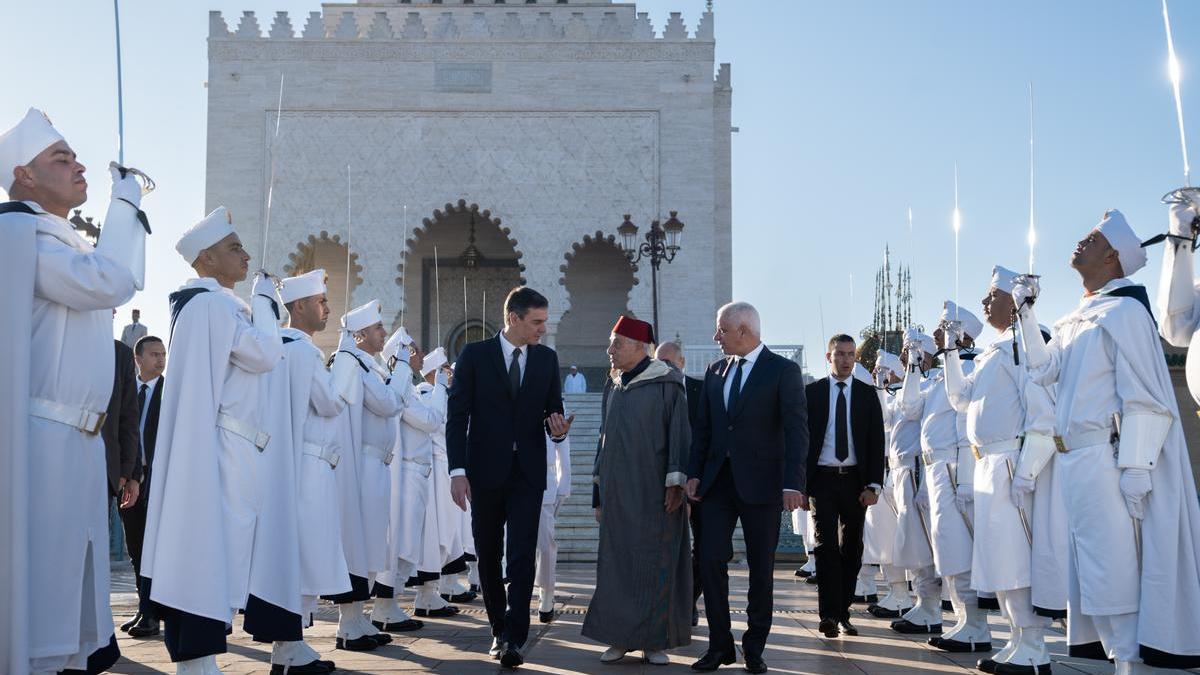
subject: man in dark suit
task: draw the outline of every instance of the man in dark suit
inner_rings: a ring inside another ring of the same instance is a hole
[[[857,635],[859,631],[849,622],[849,613],[863,552],[863,531],[866,509],[877,501],[884,474],[884,439],[882,410],[875,388],[852,377],[856,354],[854,338],[841,333],[829,340],[826,358],[830,365],[831,375],[806,386],[809,431],[808,486],[801,508],[814,510],[820,630],[826,637],[837,637],[839,629],[848,635]]]
[[[698,502],[703,533],[700,565],[709,631],[709,649],[691,668],[706,672],[734,662],[736,653],[730,626],[727,566],[733,555],[732,538],[737,520],[741,520],[749,569],[748,628],[742,639],[746,670],[754,674],[768,671],[762,655],[771,626],[774,560],[779,537],[781,509],[798,509],[805,486],[805,459],[809,444],[804,387],[799,365],[773,353],[762,344],[759,314],[750,303],[734,302],[718,310],[715,338],[728,358],[710,365],[703,384],[689,461],[687,490],[690,498]]]
[[[697,603],[702,593],[702,585],[700,565],[700,538],[702,527],[699,516],[699,504],[689,500],[688,514],[692,537],[693,602],[691,622],[693,626],[697,626],[699,622]],[[694,430],[699,414],[699,404],[703,387],[703,380],[690,376],[684,375],[685,393],[688,410],[689,423]],[[681,372],[685,372],[686,359],[681,346],[678,342],[670,341],[660,344],[657,348],[654,358],[664,361]]]
[[[158,635],[160,631],[160,621],[149,598],[149,581],[140,575],[143,536],[145,529],[152,466],[155,450],[163,386],[162,374],[166,363],[166,350],[161,338],[149,335],[138,340],[132,353],[137,366],[136,395],[141,450],[134,472],[142,487],[140,496],[135,503],[120,511],[125,531],[126,543],[135,572],[139,599],[138,613],[128,627],[122,626],[132,637],[140,638]]]
[[[114,340],[115,358],[114,384],[101,433],[105,447],[108,484],[111,497],[117,499],[121,509],[126,508],[137,500],[140,486],[134,478],[134,471],[139,451],[134,358],[133,351],[118,340]]]
[[[566,437],[573,417],[564,418],[557,354],[539,343],[546,330],[548,299],[532,289],[520,286],[509,293],[504,306],[505,329],[495,337],[466,345],[458,359],[448,404],[447,447],[453,500],[465,510],[467,500],[472,501],[472,526],[485,605],[494,640],[489,653],[509,669],[522,665],[529,628],[529,605],[532,592],[537,535],[546,474],[546,434],[559,441]],[[507,562],[507,594],[501,574],[502,553]]]

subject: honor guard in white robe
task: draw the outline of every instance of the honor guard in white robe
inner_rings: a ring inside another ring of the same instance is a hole
[[[539,589],[539,620],[545,624],[553,620],[553,609],[555,601],[555,586],[558,545],[555,534],[556,518],[560,508],[571,493],[571,466],[569,437],[557,443],[547,435],[547,462],[546,489],[543,494],[542,507],[539,523],[534,582]]]
[[[888,456],[894,501],[897,506],[897,526],[893,557],[895,566],[906,569],[918,602],[891,624],[897,632],[942,633],[941,582],[935,569],[930,527],[930,506],[926,481],[920,468],[922,426],[920,416],[913,418],[906,415],[898,393],[885,410],[885,426],[891,429]],[[914,367],[919,371],[923,370],[930,382],[920,385],[927,388],[934,386],[931,379],[938,372],[932,369],[937,348],[932,338],[914,329],[909,329],[905,335],[905,344],[921,344],[920,362],[910,366],[914,351],[906,348],[899,357],[906,372]]]
[[[1020,278],[1014,288],[1030,373],[1041,384],[1057,383],[1057,430],[1061,435],[1055,469],[1062,472],[1069,531],[1069,608],[1068,639],[1073,655],[1114,658],[1118,673],[1139,671],[1141,663],[1163,667],[1197,667],[1200,663],[1200,511],[1171,381],[1145,289],[1125,278],[1145,265],[1145,249],[1120,212],[1113,210],[1078,245],[1071,261],[1089,290],[1075,311],[1055,323],[1053,340],[1047,345],[1032,339],[1038,328],[1029,300],[1037,298],[1037,280]]]
[[[882,571],[888,591],[882,599],[868,599],[868,612],[880,618],[897,618],[912,607],[904,568],[896,566],[894,553],[898,526],[899,509],[897,505],[891,469],[886,472],[878,503],[867,508],[864,531],[864,569],[869,569],[871,574],[868,580],[860,573],[860,583],[864,583],[867,590],[875,591],[874,567],[878,566]],[[892,456],[892,429],[896,416],[889,410],[895,391],[889,390],[889,386],[898,385],[903,368],[897,356],[881,350],[877,353],[875,375],[871,384],[877,388],[884,417],[885,446],[890,463]],[[919,442],[914,433],[913,442]]]
[[[1157,301],[1160,318],[1159,331],[1162,337],[1175,347],[1188,347],[1188,355],[1185,372],[1189,391],[1196,405],[1200,405],[1200,329],[1200,286],[1194,278],[1194,261],[1192,245],[1196,235],[1192,226],[1199,227],[1200,197],[1195,191],[1188,191],[1183,202],[1170,204],[1168,218],[1168,234],[1165,239],[1162,273]]]
[[[1010,627],[1010,642],[990,660],[993,673],[1033,673],[1038,667],[1048,670],[1050,661],[1044,638],[1050,619],[1035,614],[1032,599],[1033,501],[1013,487],[1017,475],[1036,476],[1053,456],[1054,406],[1047,388],[1031,383],[1024,368],[1014,358],[1014,335],[1011,326],[1011,296],[1013,272],[996,266],[983,307],[990,323],[1001,332],[976,361],[973,373],[965,374],[960,362],[949,358],[944,369],[946,392],[953,407],[966,415],[966,434],[976,458],[974,473],[974,536],[971,581],[976,591],[996,593]],[[961,314],[948,302],[942,318],[948,344],[958,343],[962,334],[973,338],[983,326],[977,322],[953,318]],[[1035,481],[1028,477],[1026,486],[1032,490]]]
[[[41,112],[31,108],[20,123],[0,135],[0,185],[15,201],[0,204],[0,253],[5,273],[4,328],[0,341],[4,356],[0,363],[0,473],[4,487],[0,506],[0,664],[0,671],[17,675],[89,668],[106,669],[119,658],[109,603],[108,502],[104,445],[99,434],[113,386],[112,309],[128,301],[143,283],[145,230],[138,220],[141,189],[135,177],[112,168],[112,197],[98,244],[94,247],[75,232],[65,216],[87,198],[83,172],[68,144]],[[76,204],[38,203],[44,187],[54,187],[58,196],[75,188]]]
[[[434,495],[437,506],[437,528],[444,562],[438,584],[438,591],[441,598],[448,603],[463,603],[473,601],[478,595],[460,580],[467,577],[469,556],[466,551],[462,529],[464,512],[453,502],[451,493],[445,430],[444,425],[432,434],[433,445]],[[424,377],[429,378],[431,372],[437,371],[435,383],[440,383],[448,389],[452,380],[452,368],[448,362],[444,350],[439,347],[425,357],[421,372]]]
[[[175,248],[199,275],[170,296],[172,317],[169,371],[164,384],[143,551],[142,574],[151,580],[150,598],[162,608],[167,648],[180,673],[216,673],[215,654],[225,652],[225,629],[236,609],[247,608],[251,596],[299,614],[298,585],[290,598],[279,597],[287,591],[268,583],[272,569],[261,568],[279,562],[264,554],[263,547],[275,534],[262,526],[269,482],[292,479],[270,473],[276,459],[266,453],[290,453],[290,447],[270,445],[267,374],[281,362],[282,346],[278,332],[278,299],[272,279],[262,273],[256,274],[249,306],[232,291],[233,284],[245,277],[249,259],[223,206],[185,232]]]
[[[872,514],[880,508],[886,509],[886,505],[878,502],[867,508],[863,531],[864,551],[852,602],[874,604],[878,601],[876,581],[879,564],[879,546],[881,539],[886,538],[889,543],[894,540],[894,527],[887,529],[886,520],[882,523],[884,529],[880,531],[881,521]],[[851,370],[853,377],[874,388],[876,384],[870,372],[860,363],[856,362]],[[881,406],[883,402],[883,393],[877,390],[877,394],[880,398]],[[869,546],[873,549],[870,555],[866,552]],[[885,430],[885,448],[886,446],[886,428]]]
[[[437,527],[438,515],[435,490],[433,434],[444,430],[447,410],[447,391],[444,381],[414,385],[410,364],[398,362],[392,381],[404,398],[405,405],[400,424],[403,452],[399,466],[393,470],[393,479],[400,488],[399,500],[394,503],[398,523],[392,532],[395,558],[398,562],[395,569],[395,583],[415,590],[415,614],[420,617],[442,617],[456,615],[458,608],[445,602],[438,592],[438,583],[444,560]]]
[[[943,637],[930,640],[930,644],[948,651],[990,651],[990,633],[985,614],[979,607],[978,595],[971,585],[974,458],[966,438],[966,416],[957,412],[951,405],[946,392],[943,371],[931,371],[923,381],[918,381],[916,373],[910,371],[898,397],[904,415],[909,419],[920,419],[923,475],[929,503],[930,527],[935,567],[950,598],[957,622]],[[973,371],[974,350],[960,351],[952,347],[944,351],[944,359],[958,359],[965,373]],[[977,334],[982,324],[969,311],[955,307],[955,316]],[[918,341],[907,346],[920,354],[928,350]],[[940,328],[935,333],[935,345],[945,337]]]
[[[389,569],[388,542],[390,517],[391,485],[389,466],[393,463],[396,440],[394,418],[403,408],[403,401],[385,381],[389,373],[375,358],[385,345],[387,335],[383,327],[380,303],[372,300],[344,314],[341,321],[343,337],[331,365],[335,384],[346,403],[340,443],[343,449],[353,447],[352,453],[343,451],[339,466],[353,460],[356,475],[338,475],[342,506],[343,539],[352,588],[349,594],[327,596],[339,606],[339,625],[336,643],[339,648],[363,651],[391,642],[390,634],[377,631],[363,611],[364,601],[370,596],[370,583],[373,577]],[[347,514],[358,517],[358,522],[348,525]]]
[[[337,392],[321,351],[312,341],[311,334],[323,329],[329,312],[326,302],[325,270],[320,269],[283,280],[279,295],[289,314],[289,327],[281,330],[284,360],[270,375],[272,400],[281,399],[287,402],[293,453],[298,537],[299,587],[302,598],[303,625],[311,625],[319,596],[350,592],[351,585],[342,545],[337,481],[334,473],[340,458],[336,437],[338,417],[345,408],[345,402]],[[289,673],[327,673],[326,663],[304,640],[275,642],[271,659],[273,668],[286,666]]]

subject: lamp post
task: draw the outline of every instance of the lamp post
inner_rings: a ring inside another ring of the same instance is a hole
[[[644,258],[648,259],[651,265],[653,324],[656,340],[659,335],[657,277],[661,263],[671,263],[680,249],[681,233],[685,225],[677,219],[677,211],[670,211],[670,218],[663,224],[657,219],[653,220],[642,242],[638,241],[638,227],[632,223],[630,214],[624,214],[624,221],[617,229],[622,241],[622,248],[629,262],[635,265]]]

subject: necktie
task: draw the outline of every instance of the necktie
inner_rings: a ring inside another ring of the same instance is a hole
[[[835,423],[835,457],[840,462],[845,462],[849,456],[848,423],[848,417],[845,393],[846,382],[836,382],[839,390],[836,402]]]
[[[745,358],[738,359],[738,364],[733,377],[730,388],[727,405],[727,411],[732,412],[734,409],[740,396],[740,391],[742,383],[742,370],[743,366],[746,362]]]
[[[521,384],[521,374],[519,360],[522,351],[518,348],[513,351],[511,362],[509,367],[510,389],[514,399],[517,395]]]
[[[148,386],[146,383],[142,383],[139,388],[138,395],[138,407],[140,420],[144,418],[144,414],[146,399],[146,394]],[[139,444],[139,454],[144,465],[145,460],[144,451],[141,444]],[[139,437],[143,430],[140,424],[139,427]]]

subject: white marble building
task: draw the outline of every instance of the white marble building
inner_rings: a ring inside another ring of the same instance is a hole
[[[708,10],[690,28],[677,13],[658,32],[634,4],[600,0],[362,0],[356,3],[327,3],[304,18],[278,13],[267,27],[250,11],[235,21],[210,14],[207,206],[228,205],[252,255],[274,271],[294,273],[321,266],[330,272],[330,304],[336,318],[345,308],[346,240],[354,262],[352,304],[379,297],[393,326],[402,321],[423,347],[459,345],[499,328],[501,302],[508,289],[522,281],[549,296],[551,322],[546,342],[559,350],[563,365],[603,368],[608,329],[620,312],[651,318],[650,265],[629,266],[613,238],[625,213],[645,232],[651,220],[677,211],[684,224],[681,252],[660,274],[660,337],[710,345],[714,309],[731,297],[730,68],[714,64],[714,17]],[[272,172],[274,184],[265,256],[262,233]],[[282,77],[282,104],[275,133]],[[321,341],[331,348],[332,332]]]

